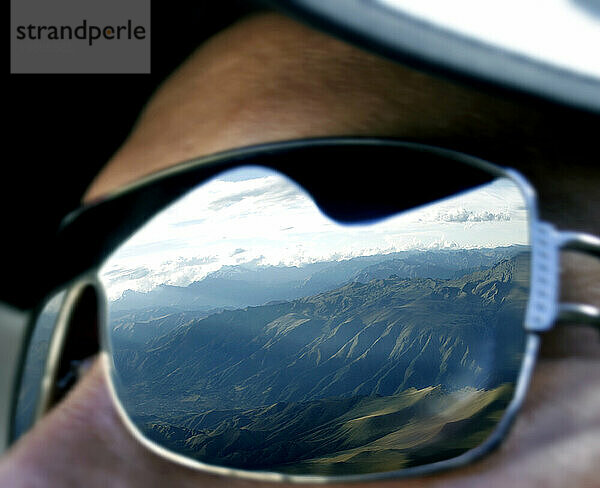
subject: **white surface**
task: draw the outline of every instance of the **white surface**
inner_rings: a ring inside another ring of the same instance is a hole
[[[372,0],[376,2],[447,30],[452,31],[517,54],[523,55],[545,63],[596,78],[600,78],[600,0],[504,0],[500,1],[466,0]]]

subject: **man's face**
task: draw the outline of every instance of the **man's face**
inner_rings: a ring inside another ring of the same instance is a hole
[[[600,234],[600,172],[589,159],[594,119],[559,109],[510,101],[426,76],[368,54],[278,16],[267,13],[239,23],[205,44],[169,79],[148,104],[129,139],[98,176],[85,197],[90,200],[155,171],[193,157],[256,143],[316,136],[341,135],[392,136],[457,149],[522,171],[539,191],[541,217],[561,227]],[[466,468],[422,478],[394,482],[394,486],[506,486],[593,486],[600,474],[600,344],[592,329],[561,326],[544,337],[542,353],[524,409],[503,447],[485,459]],[[57,407],[5,457],[0,465],[0,479],[8,486],[69,486],[74,485],[171,486],[256,485],[199,473],[158,458],[138,444],[123,427],[108,396],[102,370],[97,363],[66,400]],[[564,300],[600,305],[600,266],[588,258],[565,255],[563,279]]]

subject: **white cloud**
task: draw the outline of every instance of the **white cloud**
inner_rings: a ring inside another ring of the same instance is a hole
[[[101,272],[112,296],[127,288],[145,291],[162,283],[184,286],[223,266],[249,263],[295,265],[323,260],[346,258],[411,249],[459,247],[491,247],[525,242],[527,238],[527,224],[523,198],[514,184],[508,180],[500,180],[471,191],[373,223],[341,225],[324,216],[303,189],[275,171],[252,168],[249,179],[239,172],[230,172],[199,187],[160,213],[129,240],[108,260]]]
[[[480,222],[503,221],[509,221],[511,218],[509,212],[492,212],[485,210],[470,210],[463,208],[454,208],[454,209],[443,211],[438,214],[435,220],[443,222]]]

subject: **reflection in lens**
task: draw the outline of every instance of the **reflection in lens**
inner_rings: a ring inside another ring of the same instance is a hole
[[[65,294],[65,291],[61,291],[51,298],[46,304],[38,316],[32,332],[25,361],[19,394],[15,411],[14,428],[14,435],[15,439],[25,433],[34,423],[40,397],[42,379],[45,371],[46,362],[51,339]]]
[[[123,245],[104,265],[101,276],[110,300],[109,345],[114,363],[112,378],[118,396],[132,422],[148,438],[177,453],[210,464],[250,470],[264,470],[295,474],[346,475],[396,470],[451,458],[480,444],[490,434],[511,399],[524,348],[523,318],[528,294],[529,253],[526,206],[515,183],[503,178],[453,197],[378,221],[349,226],[336,224],[321,213],[307,194],[284,176],[273,171],[254,167],[227,172],[199,187],[164,211]]]

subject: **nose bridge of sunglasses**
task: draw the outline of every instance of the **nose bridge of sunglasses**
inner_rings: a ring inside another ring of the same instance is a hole
[[[584,324],[600,327],[600,309],[594,305],[574,303],[559,303],[558,299],[560,290],[559,276],[560,272],[559,256],[561,250],[569,250],[582,252],[600,259],[600,238],[589,234],[567,231],[558,231],[550,224],[543,222],[537,222],[532,231],[532,236],[531,295],[526,317],[526,329],[533,332],[542,332],[551,329],[556,322],[566,322]]]
[[[36,415],[37,419],[43,415],[62,399],[77,380],[80,366],[89,358],[99,351],[98,324],[99,293],[97,289],[99,285],[92,280],[83,280],[71,288],[68,292],[59,315],[50,344],[42,386],[42,394],[38,402]]]

